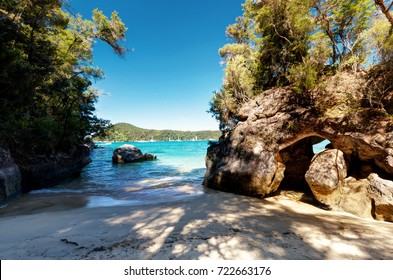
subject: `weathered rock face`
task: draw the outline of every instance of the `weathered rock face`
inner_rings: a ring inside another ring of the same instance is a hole
[[[254,144],[254,149],[246,152],[241,144],[234,149],[225,150],[225,143],[223,143],[214,144],[209,148],[208,155],[206,159],[207,171],[204,184],[212,188],[244,194],[256,196],[265,196],[277,190],[284,176],[285,166],[281,163],[277,161],[274,154],[265,150],[257,143]]]
[[[352,177],[347,178],[347,167],[343,152],[336,149],[328,149],[315,155],[308,170],[305,175],[305,178],[315,198],[322,204],[329,209],[337,211],[345,211],[361,217],[372,218],[372,209],[371,200],[368,195],[367,189],[369,184],[366,179],[358,180]]]
[[[388,221],[393,222],[393,182],[389,180],[380,179],[377,174],[371,174],[368,178],[369,185],[367,189],[368,195],[372,201],[372,215],[378,220],[384,220]]]
[[[341,197],[340,192],[343,187],[345,178],[347,177],[347,169],[344,155],[340,150],[334,149],[328,149],[321,152],[314,156],[312,160],[309,168],[305,175],[305,178],[315,197],[318,201],[334,209]]]
[[[20,171],[18,167],[14,162],[8,150],[0,147],[0,204],[17,197],[21,195],[22,191],[21,184],[21,175]]]
[[[49,157],[45,156],[37,156],[29,158],[28,157],[15,159],[16,163],[21,171],[22,177],[22,188],[23,192],[27,192],[38,189],[48,188],[65,181],[79,177],[82,170],[85,166],[91,162],[89,155],[90,150],[87,146],[81,145],[76,147],[72,153],[68,154],[57,154]]]
[[[297,95],[287,88],[271,89],[252,99],[241,108],[238,115],[239,122],[231,132],[221,137],[219,142],[209,147],[206,158],[207,169],[204,181],[206,187],[232,192],[261,197],[271,194],[283,185],[306,185],[304,180],[306,172],[312,190],[321,203],[328,204],[332,209],[349,212],[364,217],[371,217],[372,213],[371,199],[368,195],[367,178],[371,173],[379,174],[385,178],[393,178],[393,119],[379,109],[362,108],[362,95],[364,79],[361,75],[344,75],[332,78],[326,89],[314,95],[314,106],[302,106],[296,101]],[[335,152],[327,152],[325,161],[321,155],[320,167],[310,161],[314,154],[310,150],[311,144],[327,138]],[[332,164],[332,158],[339,161],[340,170],[336,171],[329,169]],[[331,174],[330,179],[324,178],[322,173]],[[343,81],[350,81],[350,86],[342,85]],[[377,199],[375,203],[373,207],[377,207]],[[385,220],[388,214],[383,214]]]
[[[290,188],[294,188],[299,190],[303,190],[308,188],[304,175],[309,168],[314,155],[313,148],[313,140],[310,136],[310,138],[306,138],[299,141],[293,145],[281,150],[279,154],[282,162],[285,166],[284,180],[280,183],[282,187]]]
[[[147,154],[143,154],[140,149],[132,145],[123,145],[115,150],[112,157],[112,162],[115,163],[126,163],[143,161],[150,160],[155,160],[156,156],[155,155]]]
[[[345,179],[345,183],[339,191],[341,191],[340,199],[337,203],[332,209],[338,211],[342,211],[346,212],[365,218],[373,218],[372,207],[371,200],[368,195],[368,180],[366,179],[357,180],[353,177],[349,177]]]

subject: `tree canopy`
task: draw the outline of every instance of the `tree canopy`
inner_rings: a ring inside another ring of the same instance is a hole
[[[219,51],[224,67],[224,80],[221,90],[214,93],[211,103],[210,111],[220,122],[221,130],[231,130],[237,122],[238,110],[244,102],[270,88],[285,86],[290,86],[297,95],[297,100],[305,105],[312,105],[312,98],[311,93],[323,79],[340,71],[357,71],[361,69],[370,69],[388,65],[392,63],[393,37],[392,33],[393,25],[391,13],[393,1],[365,0],[246,0],[243,6],[244,14],[237,18],[235,24],[228,26],[226,34],[233,42],[222,47]]]
[[[98,91],[91,87],[93,79],[103,78],[103,71],[93,65],[92,47],[96,39],[103,41],[109,45],[118,55],[123,56],[127,49],[121,44],[125,37],[126,28],[116,12],[109,18],[97,9],[93,11],[91,20],[84,19],[79,15],[72,15],[63,0],[1,0],[0,5],[0,142],[16,150],[27,144],[29,151],[38,154],[45,154],[70,150],[76,143],[81,143],[86,135],[100,133],[103,127],[109,126],[109,121],[98,119],[94,114],[94,105],[99,95]]]

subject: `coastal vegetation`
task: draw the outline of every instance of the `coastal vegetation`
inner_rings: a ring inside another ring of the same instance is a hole
[[[244,13],[235,24],[227,27],[227,34],[234,41],[219,50],[225,65],[225,77],[221,91],[215,93],[211,105],[211,112],[219,121],[223,135],[218,142],[211,144],[207,153],[204,186],[215,189],[263,198],[280,192],[285,189],[306,194],[324,209],[348,212],[358,216],[393,222],[393,100],[393,24],[392,15],[393,1],[348,0],[302,1],[295,0],[261,1],[247,0],[243,6]],[[312,146],[325,140],[330,142],[322,152],[315,153]]]
[[[94,43],[98,40],[105,42],[120,56],[124,56],[127,50],[122,44],[127,29],[115,11],[109,18],[97,9],[92,12],[92,18],[88,20],[72,13],[66,2],[59,0],[0,0],[0,146],[8,147],[14,157],[21,155],[38,156],[36,155],[48,156],[60,153],[68,154],[84,141],[87,135],[102,133],[103,129],[109,125],[108,121],[100,119],[94,114],[96,102],[100,92],[92,87],[92,79],[103,79],[103,71],[94,65],[92,51]]]
[[[206,140],[213,139],[217,141],[221,134],[221,131],[185,131],[167,130],[163,130],[143,129],[127,123],[117,123],[107,130],[105,136],[95,137],[94,140],[97,141],[111,141],[122,142],[145,141],[165,141],[188,140]]]
[[[225,75],[221,90],[215,92],[211,102],[210,112],[220,121],[220,130],[231,131],[239,120],[239,110],[243,104],[267,90],[278,87],[289,87],[292,91],[297,104],[307,107],[313,107],[315,96],[324,89],[324,81],[335,75],[339,75],[344,72],[361,72],[368,75],[368,87],[364,90],[365,101],[363,106],[384,109],[383,96],[392,89],[393,49],[393,20],[391,12],[393,5],[393,1],[351,0],[338,1],[334,0],[279,0],[275,1],[253,0],[246,0],[243,6],[244,14],[237,18],[235,24],[228,26],[226,34],[233,42],[224,46],[219,50],[224,66]]]

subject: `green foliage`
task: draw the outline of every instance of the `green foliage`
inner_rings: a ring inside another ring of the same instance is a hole
[[[250,15],[256,23],[255,33],[259,39],[256,43],[258,47],[258,57],[259,61],[258,70],[256,78],[258,89],[263,90],[276,86],[284,86],[289,84],[287,75],[292,67],[302,62],[308,51],[307,45],[309,41],[310,33],[313,29],[313,21],[310,14],[310,9],[311,1],[303,1],[297,0],[289,1],[285,0],[271,1],[263,1],[257,4],[251,4],[254,2],[249,0],[245,3],[249,10],[245,12]]]
[[[8,0],[0,2],[0,142],[9,145],[13,151],[24,152],[20,149],[29,149],[29,153],[47,154],[60,151],[68,152],[75,145],[82,142],[87,135],[102,133],[102,128],[109,125],[108,121],[98,119],[94,114],[94,106],[99,94],[97,90],[92,89],[90,79],[103,78],[103,72],[92,64],[92,49],[95,38],[107,42],[117,54],[124,55],[126,49],[118,43],[124,39],[126,29],[115,11],[109,20],[101,11],[94,10],[92,20],[85,20],[79,15],[73,16],[62,10],[64,2],[59,0]]]
[[[369,54],[374,61],[374,65],[380,62],[386,62],[392,59],[393,51],[393,39],[392,26],[386,19],[382,14],[378,14],[378,16],[374,18],[371,24],[369,29],[365,33],[365,37],[367,40],[367,44],[373,52]]]
[[[228,27],[226,33],[235,43],[223,46],[219,51],[225,66],[225,75],[222,88],[219,92],[215,92],[209,110],[220,122],[220,130],[231,130],[238,121],[238,109],[251,98],[264,90],[274,86],[288,85],[291,80],[295,80],[297,76],[293,75],[290,77],[292,67],[298,67],[307,55],[307,45],[313,25],[309,10],[311,5],[311,1],[302,1],[298,0],[290,1],[257,1],[247,0],[243,6],[244,12],[242,17],[237,18],[236,23]],[[299,84],[302,82],[313,83],[299,78]]]
[[[223,90],[218,92],[214,92],[213,98],[210,102],[210,107],[208,111],[210,113],[219,121],[219,127],[221,131],[227,131],[232,129],[236,125],[237,121],[236,114],[237,116],[237,111],[239,104],[235,101],[234,97],[229,94]]]
[[[220,130],[231,130],[238,121],[238,113],[241,106],[251,98],[270,88],[284,86],[290,86],[298,96],[296,98],[301,106],[309,106],[313,104],[311,92],[328,76],[334,75],[338,71],[356,71],[361,68],[373,66],[369,59],[374,60],[374,64],[384,64],[383,71],[387,72],[388,66],[392,65],[393,35],[393,24],[389,25],[391,15],[389,11],[393,5],[384,5],[383,14],[376,13],[376,4],[380,6],[383,1],[357,0],[246,0],[243,6],[244,14],[236,19],[236,23],[228,27],[226,34],[233,42],[220,49],[220,54],[223,59],[225,77],[221,90],[215,93],[211,101],[209,110],[220,122]],[[384,86],[383,91],[387,91],[390,87]]]
[[[370,25],[370,21],[375,10],[375,6],[372,0],[317,0],[313,6],[315,10],[317,26],[316,32],[320,34],[324,34],[328,40],[328,46],[331,50],[331,55],[329,59],[326,63],[331,66],[346,68],[357,68],[365,62],[367,49],[365,43],[365,37],[361,35]]]
[[[244,16],[237,18],[235,24],[228,26],[226,32],[227,36],[233,40],[234,44],[227,44],[218,51],[222,58],[222,62],[225,67],[225,76],[222,88],[219,92],[215,92],[211,102],[209,111],[216,119],[220,121],[220,130],[231,130],[237,121],[238,105],[248,101],[251,97],[255,95],[255,87],[256,82],[254,73],[256,72],[258,66],[256,49],[253,42],[254,35],[252,31],[253,27],[250,18]]]
[[[153,140],[157,141],[192,140],[199,140],[218,139],[221,135],[221,131],[186,131],[164,130],[149,130],[137,127],[127,123],[119,123],[106,130],[106,135],[104,136],[95,137],[94,140],[99,141],[114,141],[121,142],[144,141],[148,141]]]
[[[310,92],[317,84],[318,78],[318,71],[315,65],[311,59],[306,59],[304,63],[295,65],[290,69],[287,75],[288,80],[292,83],[292,87],[298,94]]]

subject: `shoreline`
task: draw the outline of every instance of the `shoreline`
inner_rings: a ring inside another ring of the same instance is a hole
[[[284,194],[264,199],[258,199],[210,190],[204,194],[173,202],[145,205],[86,208],[88,197],[77,194],[63,195],[43,194],[24,202],[26,207],[7,208],[0,209],[0,259],[53,259],[57,260],[78,259],[232,259],[315,259],[319,260],[332,259],[393,259],[393,241],[390,236],[393,231],[393,223],[362,219],[346,213],[330,212],[291,198]]]

